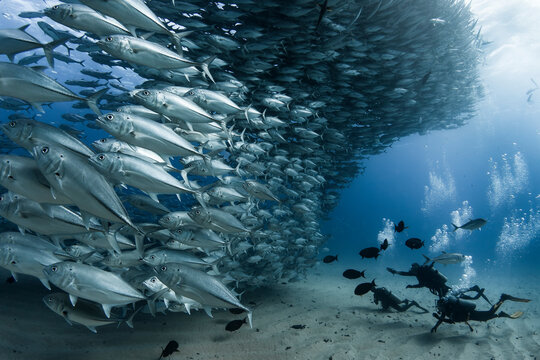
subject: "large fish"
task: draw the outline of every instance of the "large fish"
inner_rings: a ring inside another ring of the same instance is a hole
[[[458,253],[447,253],[443,251],[442,254],[437,256],[433,258],[430,258],[425,255],[423,255],[426,260],[424,264],[424,265],[431,261],[433,263],[438,263],[446,265],[449,264],[457,264],[462,262],[466,259],[465,255]]]
[[[90,219],[84,220],[81,215],[66,207],[59,205],[44,205],[15,194],[5,193],[0,196],[0,215],[18,226],[21,231],[30,230],[42,235],[54,236],[86,233],[88,230],[95,231],[102,231],[101,226]]]
[[[210,80],[214,81],[208,67],[216,57],[214,55],[201,62],[189,60],[161,45],[144,39],[122,35],[112,35],[104,38],[98,42],[98,46],[105,51],[115,57],[138,65],[144,65],[156,69],[181,69],[193,66],[200,67]]]
[[[75,205],[84,213],[99,217],[110,221],[124,223],[134,227],[127,212],[118,196],[108,181],[86,160],[81,158],[73,152],[63,148],[45,145],[34,147],[33,154],[40,170],[47,179],[55,191],[63,194],[72,200]]]
[[[142,307],[135,311],[127,318],[115,318],[117,317],[106,318],[103,316],[103,312],[98,305],[92,302],[81,299],[77,300],[77,306],[72,305],[69,298],[69,295],[65,293],[54,293],[43,296],[43,301],[47,307],[62,317],[71,325],[74,323],[82,325],[86,327],[92,332],[97,333],[97,327],[116,323],[119,325],[124,322],[133,329],[133,324],[132,322],[134,317]]]
[[[236,296],[222,283],[214,277],[202,271],[190,267],[190,266],[178,263],[169,263],[154,267],[158,277],[162,282],[177,294],[187,297],[196,301],[205,306],[224,308],[239,308],[248,312],[249,319],[251,327],[251,310],[240,303]]]
[[[40,171],[37,165],[33,159],[25,157],[12,155],[0,155],[0,184],[10,191],[21,195],[29,199],[40,203],[61,204],[72,204],[72,201],[67,197],[61,194],[57,194],[53,197],[51,187],[49,183]]]
[[[17,98],[27,102],[40,111],[44,112],[40,104],[48,102],[62,102],[78,100],[85,101],[90,108],[97,114],[101,114],[97,104],[98,99],[108,90],[106,89],[101,90],[86,99],[77,95],[51,78],[36,70],[15,64],[0,62],[0,96],[8,96]]]
[[[200,155],[192,144],[178,135],[168,127],[164,125],[133,114],[116,112],[117,113],[111,113],[98,117],[97,122],[102,128],[117,138],[130,144],[148,149],[160,154],[173,156]]]
[[[44,143],[61,146],[81,155],[86,157],[94,155],[93,151],[80,141],[63,130],[49,124],[31,119],[17,119],[1,125],[0,126],[3,132],[13,141],[23,147],[31,153],[35,145]]]
[[[51,250],[34,247],[30,247],[20,244],[8,244],[4,243],[0,245],[0,265],[11,272],[13,277],[16,279],[16,274],[20,273],[37,277],[47,289],[51,289],[46,277],[44,276],[43,271],[44,267],[55,263],[61,261]]]
[[[69,294],[72,305],[76,306],[78,297],[96,302],[102,305],[103,310],[108,319],[110,318],[112,307],[134,303],[138,301],[147,299],[142,293],[135,289],[125,281],[118,275],[111,272],[108,272],[86,264],[71,262],[58,262],[45,267],[43,271],[49,281]]]
[[[74,29],[88,32],[96,35],[100,37],[115,34],[129,34],[129,30],[117,20],[111,17],[105,16],[89,7],[79,4],[58,4],[44,10],[44,14],[53,20],[61,24]]]
[[[478,229],[479,229],[487,223],[487,221],[481,218],[477,218],[479,219],[475,219],[471,220],[464,224],[460,226],[458,226],[452,223],[452,225],[454,228],[454,232],[459,229],[463,229],[472,231]]]
[[[89,163],[104,175],[114,182],[129,185],[137,188],[147,193],[153,200],[158,201],[156,194],[174,194],[187,193],[194,194],[196,191],[187,186],[171,175],[167,171],[176,170],[168,165],[158,165],[130,155],[108,152],[110,153],[99,153],[89,158]]]
[[[6,54],[13,63],[14,60],[14,56],[19,53],[38,48],[43,48],[47,60],[51,68],[53,67],[54,63],[52,52],[54,48],[65,43],[67,38],[56,40],[46,44],[42,44],[35,38],[26,32],[29,25],[25,25],[17,29],[0,29],[0,54]]]

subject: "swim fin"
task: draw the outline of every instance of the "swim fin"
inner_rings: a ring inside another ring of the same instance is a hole
[[[501,300],[503,301],[508,300],[518,302],[528,302],[532,301],[530,299],[526,299],[514,297],[510,295],[506,294],[502,294],[501,296]]]

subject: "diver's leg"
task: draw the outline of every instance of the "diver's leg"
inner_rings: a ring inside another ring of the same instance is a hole
[[[431,330],[431,334],[432,333],[436,332],[438,327],[442,324],[442,322],[450,323],[454,323],[452,321],[445,319],[446,315],[446,313],[443,313],[440,315],[436,313],[431,314],[436,318],[438,319],[437,323],[435,325]]]
[[[459,294],[459,298],[467,300],[475,300],[481,297],[485,299],[491,306],[492,304],[489,300],[484,294],[485,289],[481,288],[477,285],[474,286],[468,289],[460,291]],[[471,296],[464,294],[471,291],[475,291],[477,293],[475,296]]]

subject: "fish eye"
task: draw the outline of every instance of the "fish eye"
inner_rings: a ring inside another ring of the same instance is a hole
[[[144,90],[143,93],[143,95],[147,96],[151,94],[150,93],[148,90]]]
[[[155,259],[155,255],[151,255],[150,257],[153,261]]]
[[[47,154],[49,152],[49,148],[47,147],[43,147],[41,150],[42,154]]]
[[[200,210],[196,210],[195,214],[196,213],[198,215],[202,214],[201,213]]]
[[[106,118],[109,120],[113,120],[114,118],[115,117],[111,114],[107,114],[109,115],[106,115]]]
[[[194,91],[190,91],[189,90],[188,95],[193,96],[195,94]]]
[[[13,128],[14,127],[16,126],[16,122],[15,121],[11,121],[10,123],[9,121],[9,126]]]
[[[105,39],[107,42],[110,42],[114,39],[110,36],[109,36]]]
[[[16,264],[16,261],[11,261],[11,264],[14,265]]]
[[[167,269],[167,267],[166,266],[162,266],[161,269],[161,271],[166,271]]]
[[[55,10],[59,8],[59,7],[60,6],[56,5],[54,6],[53,7],[54,11]]]
[[[179,229],[178,228],[177,233],[181,234],[183,231],[182,229]]]
[[[58,270],[57,266],[52,266],[51,269],[52,272],[56,272]]]
[[[152,277],[150,281],[153,283],[157,282],[156,281],[156,278]]]
[[[102,143],[105,143],[106,141],[107,140],[103,138],[103,139],[98,140]]]
[[[104,161],[105,157],[104,155],[100,155],[99,154],[98,159],[102,161],[103,159]]]

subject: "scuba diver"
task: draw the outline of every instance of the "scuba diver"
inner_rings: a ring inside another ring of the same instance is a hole
[[[373,294],[374,303],[378,305],[380,302],[383,309],[386,310],[390,307],[394,309],[399,312],[403,312],[409,309],[410,307],[415,306],[427,313],[429,311],[422,307],[415,301],[411,301],[407,299],[401,300],[391,293],[390,291],[383,287],[378,288],[374,287],[370,290],[374,293]]]
[[[418,284],[412,285],[407,285],[406,288],[420,288],[425,287],[429,289],[431,293],[440,297],[441,298],[447,295],[451,289],[446,283],[448,279],[442,274],[438,270],[434,269],[434,263],[427,265],[420,265],[417,263],[413,263],[409,271],[397,271],[388,267],[387,269],[390,273],[405,276],[414,276],[418,279]],[[468,289],[461,290],[459,295],[461,299],[474,300],[483,297],[488,303],[492,304],[483,293],[485,289],[481,289],[476,285]],[[465,295],[465,292],[474,291],[478,294],[474,296]]]
[[[467,301],[463,301],[462,294],[450,295],[440,298],[437,302],[437,309],[438,313],[433,313],[433,316],[439,320],[431,330],[432,333],[435,332],[442,322],[453,324],[457,322],[466,322],[471,332],[473,329],[468,321],[472,320],[477,321],[487,321],[496,318],[502,317],[507,318],[516,319],[523,315],[523,312],[518,311],[511,315],[508,314],[502,311],[498,313],[496,313],[505,300],[520,302],[528,302],[531,300],[518,298],[505,294],[501,295],[500,300],[487,311],[479,311],[475,310],[476,306],[474,303]]]

